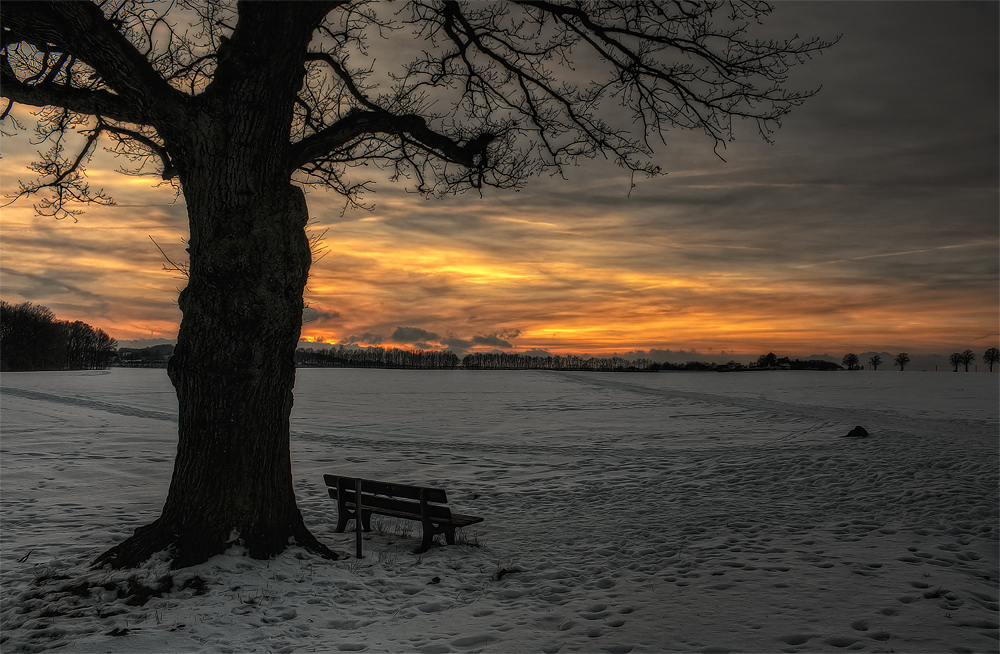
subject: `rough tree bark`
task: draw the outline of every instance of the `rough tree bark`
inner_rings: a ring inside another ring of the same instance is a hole
[[[306,529],[294,498],[289,447],[289,424],[295,373],[293,356],[300,332],[304,289],[311,256],[304,230],[308,215],[302,191],[288,184],[271,191],[241,194],[228,194],[209,180],[186,186],[192,228],[190,281],[178,300],[184,315],[168,371],[179,400],[178,448],[169,492],[160,518],[99,558],[97,563],[125,567],[137,565],[159,550],[174,548],[174,566],[183,567],[222,552],[235,540],[244,543],[254,558],[265,558],[281,552],[291,540],[328,557],[337,558]]]

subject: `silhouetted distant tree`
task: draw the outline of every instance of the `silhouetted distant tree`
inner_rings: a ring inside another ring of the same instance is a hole
[[[960,353],[954,353],[949,356],[949,361],[953,366],[954,370],[952,371],[957,372],[958,370],[958,366],[963,363],[963,355]]]
[[[872,367],[872,369],[877,371],[878,367],[883,361],[880,355],[876,354],[869,359],[869,363]]]
[[[761,355],[758,359],[756,363],[756,367],[761,368],[771,368],[777,366],[778,357],[772,352],[771,352],[766,355]]]
[[[81,321],[76,321],[69,323],[63,323],[65,347],[66,369],[104,369],[109,367],[115,353],[116,342],[104,331]]]
[[[47,307],[26,302],[14,305],[0,301],[0,370],[11,371],[86,369],[104,369],[110,366],[115,354],[116,341],[103,331],[81,321],[67,322],[57,320],[53,312]]]
[[[791,370],[806,370],[823,371],[840,370],[841,366],[833,362],[819,359],[801,360],[797,359],[788,363]]]
[[[969,349],[967,349],[960,354],[962,363],[964,367],[965,372],[968,372],[968,368],[970,364],[974,363],[975,359],[975,355],[973,351]]]
[[[109,336],[106,332],[99,328],[94,328],[93,346],[90,363],[91,369],[107,369],[111,364],[115,357],[117,346],[117,341]]]
[[[88,187],[81,166],[101,140],[182,188],[190,228],[188,281],[178,300],[183,316],[168,373],[178,395],[178,445],[171,483],[161,516],[97,559],[120,568],[138,565],[157,552],[170,551],[174,567],[199,563],[229,547],[236,535],[254,559],[283,552],[291,541],[330,558],[336,556],[308,531],[296,504],[288,453],[295,352],[303,319],[303,291],[311,264],[304,185],[329,185],[354,204],[371,185],[359,166],[377,165],[429,196],[490,187],[515,188],[542,171],[558,172],[582,158],[608,157],[632,173],[656,174],[651,148],[673,127],[699,130],[717,148],[731,138],[734,118],[751,120],[766,139],[783,116],[813,94],[786,90],[789,68],[831,44],[815,39],[751,39],[747,30],[772,10],[757,0],[722,2],[482,2],[416,1],[400,5],[336,1],[238,2],[191,0],[180,2],[34,2],[0,1],[4,51],[0,92],[11,101],[46,109],[36,133],[53,144],[36,168],[43,178],[22,186],[22,194],[44,192],[38,208],[59,217],[72,212],[69,200],[107,201]],[[407,41],[390,56],[376,58],[370,49],[375,39]],[[588,61],[587,77],[573,66],[578,57]]]
[[[910,362],[910,356],[906,353],[900,353],[894,358],[895,365],[899,366],[901,372]]]
[[[843,357],[842,362],[845,367],[849,370],[854,370],[860,368],[860,361],[859,356],[853,353],[848,353]]]
[[[5,371],[51,370],[61,369],[65,354],[63,350],[62,331],[53,312],[47,307],[26,302],[15,304],[0,301],[0,368]]]
[[[991,367],[989,369],[992,373],[993,364],[1000,361],[1000,349],[996,348],[990,348],[985,351],[983,357],[983,361]]]

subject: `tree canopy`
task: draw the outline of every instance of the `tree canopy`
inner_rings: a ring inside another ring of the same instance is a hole
[[[417,191],[432,194],[490,187],[517,187],[542,170],[559,169],[580,157],[604,156],[635,172],[656,173],[652,150],[672,127],[703,131],[717,150],[733,137],[734,119],[748,119],[768,139],[782,117],[814,92],[785,89],[789,68],[830,44],[819,39],[755,40],[750,32],[772,7],[759,1],[630,3],[611,1],[558,3],[530,0],[502,3],[410,2],[403,5],[337,1],[271,3],[186,0],[175,2],[8,2],[2,8],[4,47],[0,62],[6,118],[14,102],[43,108],[36,132],[50,147],[35,167],[39,179],[21,185],[23,195],[46,191],[37,208],[57,216],[70,215],[74,201],[109,201],[101,191],[91,190],[81,170],[101,139],[134,161],[130,171],[175,180],[185,166],[178,128],[196,123],[228,98],[248,69],[284,81],[258,102],[284,99],[279,148],[285,169],[300,183],[332,186],[354,202],[370,180],[348,172],[373,163],[410,180]],[[66,138],[69,130],[81,134],[81,142]]]

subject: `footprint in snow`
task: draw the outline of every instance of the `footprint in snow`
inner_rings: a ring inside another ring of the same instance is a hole
[[[597,620],[605,617],[609,615],[606,604],[595,604],[588,607],[586,611],[580,613],[581,617],[587,620]]]
[[[291,620],[297,617],[297,611],[293,608],[283,607],[265,608],[264,614],[261,620],[264,623],[276,623]]]
[[[451,641],[450,644],[455,647],[464,648],[479,646],[488,644],[492,637],[488,634],[479,634],[477,635],[461,637]]]

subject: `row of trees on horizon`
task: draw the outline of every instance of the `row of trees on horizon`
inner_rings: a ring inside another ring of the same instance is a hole
[[[357,348],[340,345],[333,348],[322,349],[300,348],[295,352],[296,365],[311,367],[344,367],[422,369],[455,369],[459,368],[483,370],[545,369],[619,371],[648,371],[661,369],[662,365],[646,359],[632,360],[620,357],[602,358],[571,356],[554,356],[541,357],[507,352],[471,353],[461,359],[451,351],[408,350],[377,347]],[[707,369],[709,364],[697,364]]]
[[[434,351],[391,349],[377,347],[359,348],[340,345],[333,348],[316,350],[299,348],[296,352],[296,364],[300,366],[427,369],[516,370],[575,370],[612,372],[700,371],[777,370],[863,370],[858,355],[850,353],[844,357],[841,364],[821,359],[794,360],[769,353],[746,365],[733,361],[723,364],[692,361],[681,364],[656,362],[645,358],[630,359],[618,356],[605,358],[570,355],[533,355],[510,352],[471,353],[461,358],[449,351]],[[956,367],[964,363],[968,372],[968,365],[975,361],[975,354],[969,349],[963,353],[952,355],[951,361]],[[1000,351],[991,347],[983,354],[983,361],[992,366],[1000,357]],[[895,364],[903,371],[910,363],[909,354],[901,353],[895,357]],[[869,360],[870,369],[875,370],[884,362],[881,355],[875,354]],[[961,357],[957,365],[954,357]]]
[[[653,372],[662,370],[721,371],[775,369],[808,370],[860,370],[864,368],[857,353],[845,354],[840,364],[820,359],[794,360],[769,353],[746,365],[733,361],[723,364],[691,361],[681,364],[655,362],[647,358],[562,356],[521,354],[512,352],[470,353],[461,358],[451,351],[420,350],[374,347],[361,348],[340,345],[325,349],[298,348],[295,354],[296,366],[411,369],[542,370],[568,370]],[[165,367],[174,347],[167,344],[138,349],[130,348],[117,349],[117,342],[102,330],[81,321],[59,321],[48,307],[27,302],[16,304],[0,301],[0,371],[105,369],[113,365],[125,367]],[[977,356],[970,348],[963,352],[950,354],[949,361],[956,373],[962,365],[967,373]],[[982,360],[993,372],[993,365],[1000,360],[1000,349],[992,347],[983,352]],[[894,356],[893,365],[904,371],[912,360],[906,352]],[[868,368],[876,370],[885,363],[881,355],[875,354],[868,359]]]
[[[625,372],[654,372],[662,370],[689,371],[720,371],[785,369],[792,370],[863,370],[859,356],[852,353],[845,355],[840,364],[822,359],[795,360],[769,353],[746,365],[733,361],[723,364],[694,361],[683,363],[655,362],[647,358],[631,359],[619,356],[603,358],[573,355],[533,355],[510,352],[470,353],[461,358],[451,351],[411,350],[374,346],[361,348],[342,344],[322,349],[298,348],[295,354],[295,365],[302,367],[332,367],[414,369],[539,370],[579,370]],[[128,367],[150,367],[165,366],[172,349],[168,344],[137,350],[122,348],[115,364]],[[965,371],[975,360],[975,355],[971,350],[951,355],[950,360],[956,371],[959,365],[965,365]],[[1000,350],[991,347],[983,354],[983,361],[992,367],[1000,355]],[[899,353],[893,362],[902,371],[911,363],[908,353]],[[885,362],[880,355],[875,353],[868,361],[869,369],[876,370]]]
[[[457,355],[449,351],[404,350],[397,348],[386,349],[381,347],[351,348],[340,345],[338,347],[315,350],[310,348],[298,348],[295,353],[295,362],[297,366],[317,367],[382,368],[411,369],[454,369],[459,367],[460,361]]]
[[[661,369],[662,365],[643,358],[632,360],[617,356],[608,358],[586,358],[572,355],[564,356],[533,356],[525,354],[498,352],[490,353],[470,353],[463,358],[463,367],[467,369],[484,370],[532,369],[609,371],[616,372],[653,371]]]
[[[81,321],[62,321],[57,319],[53,311],[47,307],[26,302],[15,304],[0,301],[0,371],[9,372],[19,371],[107,369],[115,359],[117,342],[104,331]]]
[[[961,353],[954,353],[949,356],[949,361],[954,367],[956,373],[959,365],[964,365],[965,372],[968,372],[969,365],[975,362],[975,355],[972,351],[968,349]],[[992,372],[994,364],[1000,361],[1000,351],[996,348],[990,348],[982,355],[983,362],[989,365],[990,372]]]
[[[976,360],[976,355],[970,348],[960,353],[954,353],[949,356],[949,362],[953,367],[955,373],[960,365],[964,366],[965,372],[969,372],[969,365],[974,364]],[[992,347],[986,350],[982,356],[983,362],[989,365],[989,371],[993,372],[993,365],[1000,360],[1000,349]],[[858,355],[849,352],[843,357],[842,364],[848,370],[858,370],[862,369]],[[906,353],[900,353],[894,359],[894,365],[899,367],[902,372],[910,362],[910,356]],[[869,359],[868,364],[872,370],[877,370],[884,362],[880,355],[876,354]]]

